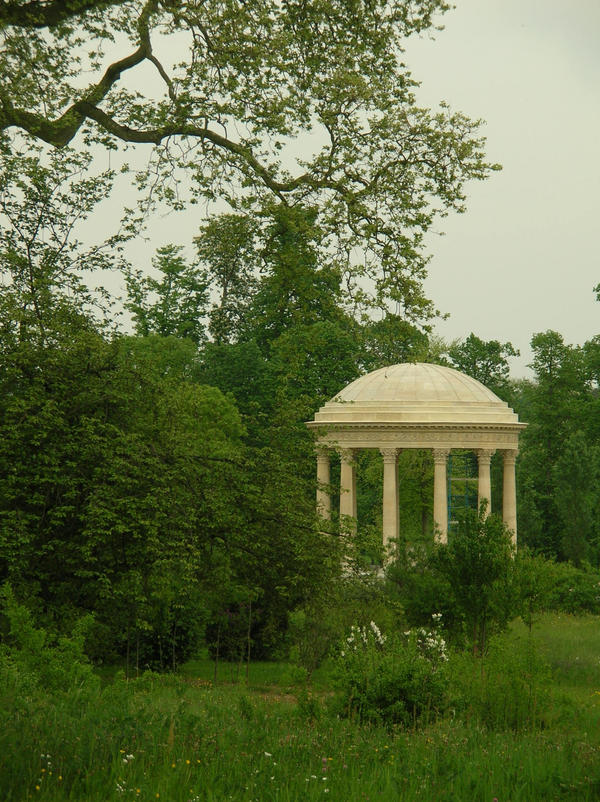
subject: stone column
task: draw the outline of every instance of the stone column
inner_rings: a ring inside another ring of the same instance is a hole
[[[517,516],[516,493],[516,472],[515,468],[517,452],[517,449],[503,450],[503,520],[505,524],[513,533],[513,542],[516,547],[517,541]]]
[[[327,520],[331,520],[331,499],[329,490],[330,480],[330,462],[329,449],[318,445],[317,450],[317,513],[320,518]]]
[[[380,448],[383,459],[383,541],[384,551],[387,553],[390,542],[398,538],[399,530],[398,485],[398,478],[397,461],[398,449],[392,448]]]
[[[494,450],[488,449],[479,449],[476,451],[478,462],[478,509],[480,509],[484,498],[487,502],[485,517],[491,513],[491,477],[490,470],[491,460]]]
[[[434,525],[436,529],[436,538],[443,543],[447,543],[448,517],[447,494],[447,458],[449,453],[449,449],[433,449],[434,467]]]
[[[343,528],[345,519],[355,519],[348,524],[352,530],[356,528],[357,509],[356,498],[356,474],[353,449],[340,449],[341,464],[340,475],[340,523]]]

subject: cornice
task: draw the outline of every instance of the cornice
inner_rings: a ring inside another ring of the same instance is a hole
[[[362,432],[387,430],[402,431],[450,431],[469,432],[490,431],[506,433],[511,433],[517,430],[524,430],[529,424],[520,422],[515,424],[503,423],[450,423],[422,422],[418,423],[402,422],[384,422],[378,423],[370,422],[327,423],[323,422],[309,421],[305,423],[309,428],[323,430],[328,432],[341,431],[349,432],[353,431]]]

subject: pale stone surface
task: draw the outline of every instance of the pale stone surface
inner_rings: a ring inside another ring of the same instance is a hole
[[[491,511],[491,475],[490,471],[491,465],[491,458],[494,452],[492,449],[477,449],[478,467],[478,508],[480,509],[484,500],[487,502],[485,516],[489,515]]]
[[[514,450],[505,450],[503,453],[503,521],[513,533],[513,541],[516,546],[517,534],[517,517],[516,494],[516,469],[515,465],[517,453],[516,449]]]
[[[317,448],[317,509],[319,516],[325,520],[331,520],[331,497],[328,488],[330,484],[330,457],[328,449],[324,448]]]
[[[434,478],[434,519],[441,538],[447,538],[446,460],[451,448],[477,452],[479,463],[479,500],[488,499],[488,512],[491,493],[489,460],[496,449],[504,452],[503,519],[516,536],[516,492],[514,462],[518,449],[519,433],[526,427],[510,407],[481,383],[451,368],[423,363],[403,363],[374,371],[354,381],[323,406],[307,424],[314,432],[319,447],[338,451],[341,455],[340,514],[356,518],[356,475],[353,457],[356,450],[367,448],[390,454],[408,448],[432,450],[436,454]],[[398,516],[397,501],[398,485],[397,472],[384,457],[384,541],[396,537]],[[327,506],[319,495],[320,510]],[[323,476],[325,468],[321,465],[318,476]],[[320,487],[327,483],[319,479]]]
[[[449,449],[433,448],[434,468],[434,520],[436,535],[442,543],[447,543],[448,519],[447,494],[447,460],[449,453]]]
[[[390,542],[398,538],[399,530],[398,477],[397,461],[398,449],[381,449],[383,460],[383,514],[382,521],[384,550],[387,552]]]
[[[341,462],[340,471],[340,516],[343,517],[356,519],[357,515],[356,494],[356,472],[354,458],[354,453],[352,449],[340,449],[340,458]]]

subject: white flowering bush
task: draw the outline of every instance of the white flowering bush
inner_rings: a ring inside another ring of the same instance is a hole
[[[447,655],[446,643],[439,630],[441,615],[434,614],[431,627],[418,629],[385,636],[373,620],[368,626],[352,626],[350,632],[340,645],[335,662],[336,708],[340,715],[389,724],[411,725],[423,719],[432,720],[444,708],[448,686]]]

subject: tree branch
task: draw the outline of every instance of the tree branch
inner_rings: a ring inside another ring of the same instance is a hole
[[[26,29],[32,29],[53,28],[72,18],[83,14],[91,10],[100,10],[118,5],[124,5],[127,0],[54,0],[44,3],[39,0],[32,0],[25,4],[4,0],[0,6],[0,28],[10,26]]]
[[[19,127],[40,139],[56,147],[63,147],[71,141],[84,123],[87,115],[82,111],[87,105],[96,105],[102,101],[124,72],[136,66],[151,56],[151,46],[149,36],[149,17],[156,9],[158,0],[147,0],[138,22],[138,29],[140,33],[140,45],[134,53],[109,65],[101,79],[87,94],[83,99],[74,103],[56,120],[50,121],[42,115],[15,108],[5,94],[1,92],[0,131],[12,126]]]

